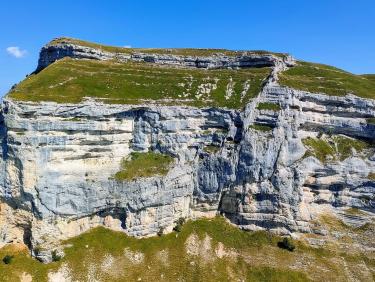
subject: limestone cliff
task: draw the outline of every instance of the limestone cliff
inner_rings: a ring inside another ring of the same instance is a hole
[[[341,97],[307,92],[280,85],[278,81],[279,74],[296,64],[291,56],[266,53],[241,52],[233,54],[220,53],[207,55],[175,54],[171,51],[131,50],[124,53],[62,41],[45,46],[41,51],[37,72],[43,73],[44,68],[65,57],[70,57],[76,60],[114,60],[122,62],[132,61],[177,68],[230,69],[234,72],[241,68],[271,67],[272,71],[262,84],[260,92],[238,109],[223,107],[197,107],[175,103],[108,104],[89,97],[78,103],[59,103],[47,101],[28,101],[14,98],[11,93],[4,98],[2,107],[0,179],[1,218],[0,235],[2,244],[22,239],[33,249],[38,248],[37,256],[44,261],[50,260],[50,246],[57,246],[60,240],[77,235],[95,226],[101,225],[136,236],[154,236],[161,228],[170,231],[179,217],[194,218],[221,213],[241,228],[250,230],[265,229],[281,234],[304,232],[324,232],[313,222],[322,211],[336,213],[361,225],[361,219],[349,218],[342,212],[344,208],[355,207],[366,211],[371,218],[375,209],[375,153],[373,143],[375,136],[375,126],[370,120],[375,114],[375,100],[349,95]],[[121,166],[121,161],[134,151],[143,152],[154,151],[172,156],[174,160],[167,175],[120,181],[113,177]],[[307,140],[327,143],[333,153],[322,159]],[[340,151],[340,143],[361,142],[361,147],[354,145],[344,153]]]

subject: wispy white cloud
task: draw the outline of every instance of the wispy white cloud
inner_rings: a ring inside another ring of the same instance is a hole
[[[9,54],[15,57],[16,58],[23,58],[27,53],[27,51],[26,50],[22,50],[20,47],[16,46],[10,46],[12,47],[7,47],[6,50],[8,53]]]
[[[132,48],[132,46],[130,45],[127,45],[123,46],[123,48]]]

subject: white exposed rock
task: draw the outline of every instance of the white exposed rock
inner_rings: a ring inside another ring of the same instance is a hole
[[[156,256],[159,260],[164,266],[168,266],[169,264],[169,254],[167,250],[163,250],[159,251],[156,255]]]
[[[223,243],[219,242],[217,245],[217,247],[215,249],[215,253],[217,257],[221,259],[227,257],[233,258],[237,256],[237,254],[235,250],[229,249],[226,247],[225,247]]]
[[[110,269],[113,265],[115,261],[115,259],[112,255],[108,254],[107,253],[104,257],[103,262],[102,260],[101,268],[103,271],[107,271],[110,270]]]
[[[230,99],[234,92],[234,88],[235,82],[234,83],[232,77],[230,77],[229,81],[226,88],[225,96],[224,96],[226,100]]]
[[[70,270],[66,264],[64,264],[56,271],[55,272],[51,271],[48,274],[48,281],[51,282],[69,282],[73,281],[71,277],[71,275]]]
[[[187,239],[185,243],[186,253],[189,255],[194,256],[198,256],[200,251],[200,240],[198,236],[194,233],[187,238]]]
[[[31,275],[25,272],[24,271],[20,277],[20,281],[23,282],[32,282],[32,280],[33,280]]]
[[[137,264],[143,263],[144,259],[144,254],[140,252],[136,252],[132,251],[128,248],[125,248],[124,251],[124,256],[132,262],[132,263]]]

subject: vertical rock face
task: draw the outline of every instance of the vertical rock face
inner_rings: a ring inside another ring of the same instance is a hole
[[[4,108],[6,135],[3,136],[6,150],[3,165],[4,184],[2,188],[2,194],[6,202],[31,212],[37,223],[31,225],[34,244],[43,244],[40,238],[53,240],[55,236],[64,237],[96,225],[101,224],[138,236],[154,234],[162,227],[172,228],[174,221],[181,217],[188,217],[192,215],[191,208],[194,204],[194,191],[201,189],[206,193],[204,185],[217,194],[229,180],[197,178],[207,173],[204,167],[200,169],[200,155],[210,156],[202,151],[205,146],[215,144],[219,148],[229,135],[233,140],[242,127],[239,112],[213,109],[204,110],[178,107],[141,107],[97,104],[91,101],[80,105],[34,104],[5,101]],[[134,151],[152,151],[159,151],[174,156],[174,163],[166,176],[162,177],[141,178],[123,182],[115,180],[113,176],[120,168],[121,160]],[[216,168],[221,170],[222,160],[218,160]],[[215,177],[219,171],[214,170],[211,177]],[[235,175],[233,170],[224,173]],[[227,160],[229,166],[234,166]]]
[[[22,240],[34,248],[76,235],[98,225],[102,225],[137,236],[155,235],[161,228],[172,229],[176,220],[181,217],[192,218],[222,213],[241,228],[252,230],[265,229],[284,234],[295,232],[311,232],[315,230],[311,222],[323,207],[338,210],[342,207],[356,207],[373,212],[375,208],[374,191],[375,153],[373,148],[368,148],[365,155],[352,151],[348,157],[325,163],[307,152],[303,140],[310,137],[344,134],[348,137],[372,142],[375,138],[375,125],[367,123],[366,117],[375,115],[375,101],[351,96],[340,98],[298,91],[277,85],[277,72],[287,67],[287,63],[280,61],[274,63],[274,71],[261,92],[243,111],[214,108],[201,109],[190,107],[146,105],[110,105],[89,100],[78,104],[34,103],[4,99],[2,108],[1,127],[0,197],[2,202],[0,218],[4,224],[0,227],[1,243]],[[174,161],[167,175],[123,181],[115,180],[113,176],[120,168],[122,159],[135,152],[157,151],[174,157]],[[40,57],[39,68],[43,68],[56,59],[71,52],[68,45],[63,53],[43,51],[48,54]],[[281,106],[278,110],[259,109],[258,104],[271,102]],[[85,50],[85,56],[104,56]],[[48,260],[48,254],[38,252],[41,259]],[[266,130],[260,130],[255,126],[265,126]],[[217,58],[209,64],[217,64]]]

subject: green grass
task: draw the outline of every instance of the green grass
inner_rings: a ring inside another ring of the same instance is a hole
[[[82,119],[78,117],[74,117],[70,118],[64,119],[64,121],[68,121],[77,122],[82,121]]]
[[[375,180],[375,172],[372,172],[368,174],[367,178],[371,180]]]
[[[231,277],[228,273],[228,266],[235,273],[235,277],[242,276],[254,279],[253,281],[266,281],[267,278],[281,276],[284,280],[279,281],[308,281],[306,274],[287,269],[258,266],[250,267],[241,259],[219,259],[212,261],[199,258],[192,258],[187,255],[185,249],[185,243],[191,234],[196,234],[202,242],[206,236],[210,236],[213,247],[220,241],[227,247],[231,247],[238,251],[247,248],[258,248],[264,245],[273,244],[277,241],[276,237],[269,236],[266,232],[258,232],[250,233],[242,231],[226,223],[223,218],[217,218],[210,220],[200,220],[187,222],[178,234],[174,232],[163,236],[144,239],[137,239],[115,232],[111,232],[101,227],[68,241],[73,247],[66,250],[67,257],[70,261],[69,264],[75,266],[74,274],[76,278],[83,278],[81,273],[87,273],[87,256],[92,253],[94,261],[99,261],[107,253],[116,256],[122,256],[124,248],[143,253],[145,257],[144,262],[139,265],[130,265],[126,262],[115,267],[124,267],[123,279],[130,281],[136,281],[138,277],[142,277],[142,281],[151,281],[158,280],[162,272],[166,281],[176,281],[179,277],[183,277],[185,281],[232,281]],[[162,265],[156,258],[156,254],[162,250],[167,251],[169,259],[168,266]],[[89,244],[89,251],[84,247]]]
[[[331,139],[335,142],[338,155],[339,155],[339,159],[342,161],[351,156],[352,154],[352,149],[355,149],[357,153],[361,153],[367,149],[371,148],[371,145],[367,142],[356,139],[346,137],[339,135],[341,136],[335,136]]]
[[[308,281],[308,280],[305,274],[295,271],[282,271],[272,268],[268,267],[258,268],[253,269],[248,273],[246,282],[247,281],[252,281],[273,282],[279,282],[300,281]]]
[[[58,263],[44,264],[32,258],[29,254],[28,250],[25,247],[9,245],[0,249],[0,255],[1,259],[6,255],[13,255],[14,257],[10,265],[4,264],[1,260],[0,265],[0,282],[16,281],[20,281],[20,276],[24,272],[28,273],[33,277],[33,281],[46,281],[47,271],[56,269],[58,267]]]
[[[130,62],[122,63],[111,61],[77,60],[65,58],[54,63],[38,73],[28,77],[9,92],[8,97],[17,100],[38,102],[43,101],[50,101],[60,103],[79,103],[86,97],[91,97],[104,103],[127,104],[157,103],[167,105],[188,105],[200,107],[225,107],[235,109],[241,109],[252,98],[260,92],[263,81],[270,72],[269,68],[244,69],[236,70],[217,70],[185,69],[159,66],[151,64]],[[226,95],[227,88],[231,86],[233,90],[231,96]],[[247,84],[252,85],[248,90]]]
[[[375,117],[371,118],[369,118],[366,120],[368,124],[375,124]]]
[[[365,74],[361,75],[363,77],[367,78],[367,79],[375,81],[375,74]]]
[[[248,127],[251,128],[255,130],[260,131],[267,132],[272,131],[273,128],[269,126],[265,125],[255,124],[251,125]]]
[[[167,174],[174,159],[171,156],[153,152],[142,153],[136,152],[130,153],[130,158],[125,158],[122,162],[121,166],[121,170],[115,174],[114,178],[119,181],[130,181],[139,178],[146,177],[159,176],[163,176]]]
[[[19,281],[19,275],[25,272],[33,276],[34,281],[47,281],[47,273],[58,269],[63,265],[68,266],[73,281],[88,281],[91,273],[91,280],[110,281],[137,281],[139,277],[143,281],[175,281],[183,279],[187,281],[308,281],[336,280],[341,282],[347,278],[341,267],[344,259],[347,268],[353,271],[358,264],[372,265],[373,261],[365,256],[353,254],[349,257],[335,249],[321,248],[313,248],[300,241],[295,241],[296,247],[293,253],[279,248],[277,244],[282,238],[263,231],[251,232],[243,231],[230,224],[222,217],[217,217],[212,219],[202,219],[186,222],[179,233],[174,232],[161,236],[139,239],[127,236],[124,232],[115,232],[101,227],[96,228],[64,242],[65,248],[65,257],[60,261],[47,264],[43,264],[31,258],[25,249],[18,250],[7,247],[0,249],[0,256],[15,255],[14,259],[10,265],[0,264],[0,281]],[[346,226],[339,224],[337,220],[326,217],[323,222],[338,230],[348,230]],[[192,256],[187,253],[187,242],[192,239],[195,235],[194,244],[199,255]],[[220,243],[227,251],[238,255],[219,257],[216,251]],[[143,259],[138,263],[131,262],[124,252],[132,254],[141,254]],[[113,264],[108,270],[101,267],[106,258],[112,258]]]
[[[110,46],[99,44],[77,39],[64,37],[60,38],[57,38],[51,41],[48,45],[55,45],[61,43],[75,44],[77,45],[99,49],[109,52],[130,54],[136,52],[146,53],[163,54],[168,54],[186,56],[211,56],[215,54],[222,54],[228,56],[237,56],[241,55],[245,51],[238,51],[223,49],[192,48],[127,48]],[[252,50],[246,52],[258,54],[271,54],[276,56],[283,57],[288,54],[283,53],[279,53],[262,50]]]
[[[335,135],[335,136],[324,138],[313,138],[309,137],[302,140],[303,144],[307,147],[308,151],[306,153],[305,157],[309,156],[313,156],[320,160],[320,161],[324,163],[327,161],[327,157],[331,156],[333,160],[338,160],[342,161],[353,155],[353,148],[359,157],[366,157],[371,153],[373,149],[373,145],[367,142],[360,140],[352,138],[347,137],[342,135]]]
[[[267,102],[263,102],[265,103],[260,103],[257,105],[257,109],[260,110],[266,110],[279,111],[281,109],[280,106],[280,105],[273,103]]]
[[[214,154],[218,152],[219,152],[220,148],[219,146],[212,145],[208,145],[204,147],[203,150],[205,152],[210,154]]]
[[[350,208],[346,210],[345,211],[346,214],[351,215],[358,216],[365,215],[365,213],[360,210],[361,209],[350,207],[352,208]]]
[[[349,93],[365,98],[375,99],[375,81],[372,77],[356,75],[337,68],[325,65],[305,62],[299,62],[297,66],[289,69],[279,75],[280,80],[280,84],[297,89],[317,93],[323,93],[335,96],[344,96]]]
[[[326,141],[321,139],[313,138],[308,137],[308,138],[302,140],[303,144],[308,148],[307,155],[305,156],[311,156],[311,155],[315,157],[323,163],[327,162],[327,157],[329,156],[334,157],[335,155],[335,149]]]

